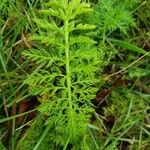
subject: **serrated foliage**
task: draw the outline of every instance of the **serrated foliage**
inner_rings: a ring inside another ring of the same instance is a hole
[[[136,7],[139,2],[139,0],[103,0],[99,0],[95,7],[93,14],[92,14],[90,19],[89,22],[92,22],[98,25],[101,33],[107,33],[115,30],[118,29],[124,33],[126,33],[129,27],[134,26],[135,26],[134,20],[132,16],[132,12]]]
[[[81,23],[78,19],[78,15],[89,12],[92,10],[89,4],[81,1],[82,0],[74,0],[70,1],[62,0],[52,0],[44,5],[48,8],[40,11],[41,14],[47,17],[47,18],[34,18],[34,22],[35,22],[38,28],[38,33],[32,36],[32,40],[46,44],[45,48],[37,49],[32,49],[24,51],[22,54],[39,66],[32,74],[28,76],[24,83],[29,85],[29,90],[31,94],[41,96],[40,100],[41,102],[39,109],[42,113],[46,114],[48,118],[46,122],[46,126],[51,126],[51,130],[50,133],[53,138],[53,142],[60,143],[65,147],[70,143],[80,147],[81,142],[83,138],[87,133],[87,129],[90,116],[93,110],[90,105],[90,100],[94,98],[97,90],[96,83],[98,83],[100,69],[101,63],[101,58],[103,58],[103,55],[99,48],[95,48],[95,41],[89,37],[83,34],[81,36],[80,31],[94,30],[95,26],[91,24],[85,24]],[[57,20],[60,20],[61,24],[57,25]],[[73,34],[74,31],[77,34]],[[51,17],[53,19],[48,19]]]
[[[19,12],[19,11],[22,12],[22,9],[21,9],[23,5],[23,2],[18,0],[10,0],[12,1],[8,0],[1,0],[0,3],[0,14],[1,18],[0,19],[6,19],[6,17],[11,17],[15,16],[19,17],[16,15],[20,15]]]

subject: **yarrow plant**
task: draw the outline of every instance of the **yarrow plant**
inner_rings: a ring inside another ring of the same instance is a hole
[[[39,11],[42,17],[34,18],[34,22],[35,22],[38,28],[38,32],[32,36],[32,40],[39,42],[42,46],[39,48],[27,50],[23,52],[23,55],[36,64],[38,67],[33,73],[29,75],[25,81],[25,83],[29,85],[29,92],[33,95],[39,95],[41,96],[40,100],[41,104],[39,108],[40,111],[47,116],[46,124],[50,129],[49,135],[52,137],[53,143],[58,143],[58,141],[65,147],[70,143],[79,146],[82,142],[82,145],[86,146],[86,141],[82,139],[86,137],[88,125],[91,114],[93,111],[90,101],[94,98],[97,90],[96,84],[99,82],[99,77],[100,65],[102,54],[100,50],[95,46],[96,42],[85,34],[95,29],[95,26],[91,24],[86,24],[82,23],[79,16],[85,13],[90,13],[92,10],[89,3],[83,2],[80,0],[52,0],[45,4],[45,9]]]

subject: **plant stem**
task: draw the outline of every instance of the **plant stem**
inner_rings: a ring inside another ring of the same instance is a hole
[[[65,45],[66,59],[66,70],[67,84],[68,98],[70,102],[71,100],[71,82],[70,71],[70,67],[69,63],[70,59],[69,61],[70,57],[69,59],[69,38],[68,25],[68,21],[69,20],[65,21]]]
[[[65,45],[66,59],[66,73],[67,87],[68,100],[69,106],[69,110],[70,114],[69,115],[71,118],[70,117],[72,129],[74,130],[73,115],[72,107],[72,103],[71,88],[71,83],[70,68],[70,61],[69,54],[70,56],[69,51],[69,34],[68,25],[69,21],[67,21],[69,20],[65,21]],[[74,134],[74,131],[73,132]]]

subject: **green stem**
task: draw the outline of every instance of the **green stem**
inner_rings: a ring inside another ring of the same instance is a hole
[[[69,117],[70,115],[69,119],[71,120],[72,131],[73,130],[72,134],[74,134],[74,127],[73,112],[72,103],[71,88],[71,82],[70,67],[70,61],[69,46],[69,29],[68,31],[69,26],[68,28],[69,24],[68,26],[69,21],[67,21],[69,20],[65,21],[65,44],[66,60],[66,75],[67,85],[68,99],[70,112]]]
[[[69,58],[70,60],[69,55],[69,36],[68,25],[68,21],[69,20],[65,21],[65,45],[66,59],[66,70],[67,84],[68,98],[70,102],[71,100],[71,82],[70,71],[70,67],[69,60],[70,62]]]

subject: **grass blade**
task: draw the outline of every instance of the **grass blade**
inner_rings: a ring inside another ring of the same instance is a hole
[[[140,48],[133,44],[129,43],[125,41],[113,39],[108,38],[109,41],[123,48],[125,48],[131,51],[136,52],[142,54],[148,53],[146,51],[141,48]],[[150,56],[150,54],[147,55]]]

